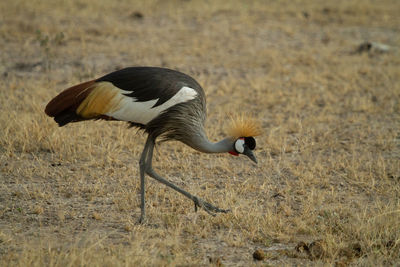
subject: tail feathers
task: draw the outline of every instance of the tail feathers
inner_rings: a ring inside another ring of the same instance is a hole
[[[54,117],[54,119],[60,127],[61,127],[71,122],[75,122],[83,120],[82,119],[82,118],[74,112],[68,111],[61,113]]]
[[[89,94],[93,89],[94,80],[85,82],[75,86],[69,88],[63,91],[49,102],[45,108],[45,112],[48,116],[53,117],[60,127],[72,122],[83,120],[76,112],[76,110],[81,103]]]

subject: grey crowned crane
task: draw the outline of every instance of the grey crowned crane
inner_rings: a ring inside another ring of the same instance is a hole
[[[219,212],[225,212],[229,210],[221,209],[193,195],[168,181],[155,172],[152,167],[153,152],[156,140],[159,136],[163,141],[170,140],[177,140],[199,151],[207,153],[219,153],[228,152],[233,155],[244,154],[257,164],[256,158],[252,152],[255,148],[256,144],[254,137],[260,134],[260,130],[254,122],[243,117],[233,122],[229,136],[221,141],[213,143],[208,140],[203,127],[206,116],[206,101],[203,89],[193,78],[180,72],[164,68],[152,67],[130,67],[113,72],[98,79],[85,82],[69,88],[63,91],[49,102],[45,109],[45,113],[56,121],[60,127],[72,122],[96,119],[126,121],[132,126],[142,128],[148,135],[139,163],[140,168],[141,212],[140,223],[145,220],[145,178],[146,174],[194,201],[195,211],[199,206],[212,215]]]

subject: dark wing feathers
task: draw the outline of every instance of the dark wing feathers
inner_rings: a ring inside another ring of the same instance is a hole
[[[155,67],[130,67],[113,72],[98,79],[82,83],[69,88],[63,91],[49,102],[45,109],[45,113],[56,121],[61,127],[71,122],[75,122],[90,119],[79,116],[76,111],[79,106],[86,98],[96,86],[100,82],[110,82],[116,87],[129,92],[124,95],[132,97],[141,102],[158,99],[153,107],[161,105],[171,98],[184,86],[195,89],[199,94],[201,101],[205,101],[204,93],[200,85],[194,79],[187,75],[180,72],[168,69]],[[91,119],[105,119],[109,120],[114,119],[105,115],[101,115]],[[131,122],[132,126],[145,127],[143,125]]]
[[[143,102],[151,100],[158,99],[154,106],[155,107],[163,104],[175,95],[183,86],[187,86],[196,90],[197,91],[202,90],[199,84],[194,79],[187,75],[180,72],[168,69],[155,67],[130,67],[113,72],[102,77],[96,80],[96,82],[106,81],[123,90],[133,92],[124,95],[135,98],[136,101]]]

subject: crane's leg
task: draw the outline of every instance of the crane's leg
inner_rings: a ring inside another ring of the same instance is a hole
[[[198,207],[199,207],[203,208],[206,212],[214,216],[216,212],[225,213],[229,211],[230,210],[227,210],[221,209],[195,196],[184,190],[172,183],[168,181],[159,175],[153,170],[152,166],[152,162],[153,152],[155,144],[155,140],[151,138],[150,142],[148,146],[147,156],[146,163],[146,173],[151,177],[182,194],[190,199],[194,202],[195,206],[195,210],[196,212]],[[147,144],[146,142],[146,146],[147,148]]]
[[[149,149],[151,147],[150,142],[151,137],[148,137],[145,146],[141,155],[139,163],[140,169],[140,181],[141,201],[141,207],[140,205],[141,211],[141,215],[139,221],[141,223],[143,223],[145,219],[145,179],[146,165],[146,161]]]

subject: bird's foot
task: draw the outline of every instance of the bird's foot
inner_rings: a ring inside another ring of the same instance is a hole
[[[141,215],[138,222],[140,224],[146,224],[146,220],[147,222],[145,214],[142,212],[141,211]]]
[[[141,225],[146,224],[146,219],[141,217],[140,218],[138,221],[138,224],[143,224]]]
[[[197,197],[194,197],[193,201],[194,201],[195,208],[195,212],[197,212],[198,208],[198,207],[202,208],[209,214],[213,216],[216,216],[216,213],[226,213],[230,211],[229,209],[221,209],[201,199]]]

